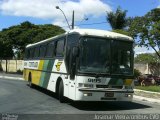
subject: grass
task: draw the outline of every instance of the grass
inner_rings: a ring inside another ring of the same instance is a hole
[[[160,86],[135,86],[136,89],[144,90],[154,92],[160,92]]]

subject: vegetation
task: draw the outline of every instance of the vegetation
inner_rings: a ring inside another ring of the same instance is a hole
[[[160,8],[155,8],[157,9],[154,9],[149,12],[145,15],[141,17],[136,17],[131,19],[130,22],[131,20],[128,31],[130,35],[136,39],[138,39],[137,44],[140,46],[146,46],[144,47],[150,48],[150,47],[154,50],[160,60],[160,53],[157,51],[160,51]]]
[[[160,86],[135,86],[136,89],[139,89],[149,91],[156,92],[160,92]]]
[[[127,21],[126,17],[126,13],[127,11],[126,10],[124,11],[120,9],[122,8],[118,7],[115,13],[113,12],[111,12],[107,13],[107,20],[111,26],[113,30],[115,30],[119,29],[119,30],[124,28],[126,25]]]
[[[123,12],[119,6],[114,14],[114,12],[107,13],[107,20],[111,26],[114,32],[120,33],[123,34],[128,35],[134,38],[135,40],[136,45],[140,46],[144,46],[147,48],[151,48],[155,51],[156,55],[154,54],[143,54],[139,56],[137,56],[136,61],[154,62],[158,60],[160,60],[160,52],[157,51],[160,51],[160,8],[156,8],[150,11],[146,14],[144,16],[131,18],[132,17],[128,17],[127,19],[126,15],[127,11],[125,9]]]
[[[137,77],[141,75],[141,72],[139,70],[135,69],[134,70],[134,78],[139,78]]]
[[[112,28],[112,31],[118,33],[130,36],[130,34],[128,30],[129,27],[133,20],[133,18],[127,17],[126,18],[127,12],[127,10],[122,10],[119,6],[114,14],[114,12],[111,12],[107,13],[107,17],[106,18],[108,22]]]
[[[12,46],[6,38],[5,40],[6,36],[0,32],[0,58],[12,58],[13,57],[13,53]]]
[[[23,59],[23,58],[25,47],[28,44],[40,41],[45,39],[65,32],[62,28],[50,24],[42,25],[35,25],[27,21],[20,24],[21,25],[12,26],[6,29],[3,29],[0,33],[0,58],[7,59],[14,58],[12,57],[17,57],[17,59]],[[17,52],[14,52],[15,51]]]
[[[58,26],[53,25],[49,24],[43,25],[35,25],[27,21],[20,24],[21,25],[12,26],[8,28],[4,29],[1,31],[0,32],[0,59],[6,59],[6,64],[8,59],[12,59],[13,57],[16,59],[23,59],[25,48],[26,45],[29,44],[43,40],[47,38],[52,37],[65,32],[63,29]],[[0,62],[0,70],[2,70],[1,61]],[[7,64],[6,65],[6,69],[7,68]],[[7,73],[7,69],[6,70]]]
[[[160,63],[160,60],[158,56],[156,55],[158,54],[152,53],[143,53],[145,54],[140,54],[135,57],[135,63]]]

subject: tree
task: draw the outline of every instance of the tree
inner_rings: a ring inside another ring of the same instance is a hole
[[[126,15],[127,11],[125,9],[124,11],[120,9],[122,8],[118,7],[115,13],[113,12],[111,12],[107,13],[107,20],[111,26],[113,30],[120,29],[124,29],[126,26],[127,20]]]
[[[135,69],[134,70],[134,78],[137,78],[142,74],[139,70]]]
[[[130,34],[126,31],[128,30],[119,29],[115,29],[117,30],[112,30],[112,32],[114,32],[122,34],[129,36]]]
[[[6,73],[7,71],[7,60],[12,58],[13,56],[13,52],[12,45],[6,40],[4,40],[4,36],[0,33],[0,60],[3,60],[2,59],[2,58],[6,60]],[[1,61],[0,62],[0,71],[2,71]]]
[[[43,40],[56,35],[61,34],[65,32],[61,27],[49,24],[43,25],[35,25],[27,21],[20,24],[21,25],[12,26],[6,29],[3,29],[1,32],[2,36],[2,41],[6,41],[7,43],[7,45],[11,45],[11,49],[15,51],[16,57],[18,56],[18,59],[23,59],[23,58],[25,47],[28,43],[29,44]]]
[[[135,17],[132,22],[131,25],[130,25],[128,30],[130,35],[136,39],[138,39],[137,44],[140,46],[144,46],[148,48],[150,48],[151,47],[155,52],[159,58],[160,60],[160,53],[157,51],[160,51],[160,10],[159,8],[155,8],[157,9],[154,9],[149,12],[145,15],[141,17]]]
[[[160,63],[160,59],[158,58],[157,54],[153,53],[143,53],[145,54],[140,54],[135,57],[135,63],[150,63],[148,64],[153,63]]]

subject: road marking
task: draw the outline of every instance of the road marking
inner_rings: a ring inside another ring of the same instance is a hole
[[[0,76],[0,78],[6,79],[19,80],[25,80],[22,78],[14,77],[4,76]]]

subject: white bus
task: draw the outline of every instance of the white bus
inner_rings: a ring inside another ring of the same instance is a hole
[[[54,92],[58,94],[60,102],[64,102],[64,98],[68,98],[74,101],[132,101],[133,95],[133,55],[134,57],[133,48],[133,38],[120,34],[112,32],[102,30],[88,29],[75,29],[58,36],[57,36],[32,44],[27,45],[26,47],[24,63],[24,79],[28,81],[30,86],[35,85],[42,87],[46,89]]]

